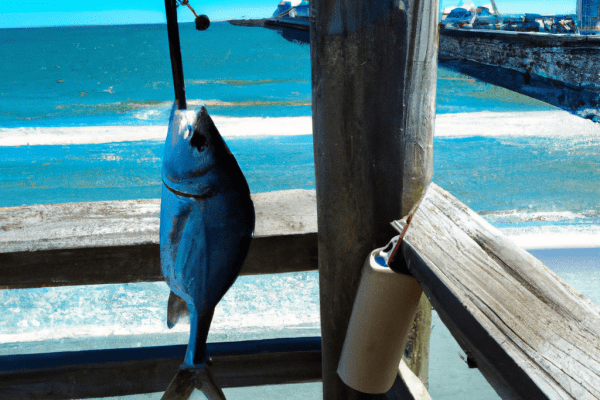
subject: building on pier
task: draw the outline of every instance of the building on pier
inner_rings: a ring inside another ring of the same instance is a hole
[[[576,10],[577,14],[577,17],[581,24],[581,31],[600,31],[600,0],[577,0],[577,6]]]

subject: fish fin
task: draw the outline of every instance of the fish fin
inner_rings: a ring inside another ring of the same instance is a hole
[[[206,364],[198,368],[189,369],[182,367],[178,372],[161,398],[161,400],[188,400],[192,395],[195,388],[200,391],[210,400],[227,400],[209,368]]]
[[[193,392],[197,382],[197,375],[196,371],[188,369],[180,369],[170,383],[167,389],[161,398],[161,400],[185,400],[189,399]]]
[[[226,400],[223,392],[221,388],[218,384],[213,374],[208,365],[204,365],[198,372],[198,379],[196,383],[196,389],[200,390],[210,400]]]
[[[188,309],[184,300],[171,291],[169,297],[168,301],[167,316],[167,325],[169,329],[173,328],[177,323],[181,316],[189,313]]]

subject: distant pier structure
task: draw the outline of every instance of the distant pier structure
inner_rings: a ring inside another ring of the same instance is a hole
[[[580,30],[585,31],[600,31],[600,0],[577,0],[577,6],[576,10],[577,14],[577,17],[581,24]]]

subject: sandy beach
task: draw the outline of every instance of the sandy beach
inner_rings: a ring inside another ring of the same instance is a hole
[[[532,112],[486,112],[447,114],[438,114],[436,118],[435,135],[439,137],[496,136],[514,136],[543,135],[547,137],[579,135],[600,135],[600,125],[562,111],[534,111]],[[153,140],[165,140],[167,129],[166,124],[152,126],[105,126],[71,127],[9,128],[0,128],[0,146],[51,145],[85,144]],[[312,135],[312,117],[290,117],[270,118],[248,117],[230,117],[214,116],[213,119],[221,134],[225,137],[280,136]]]

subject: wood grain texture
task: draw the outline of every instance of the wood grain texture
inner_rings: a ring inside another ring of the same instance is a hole
[[[323,363],[324,399],[339,399],[376,398],[353,390],[343,384],[336,372],[364,260],[374,248],[382,247],[396,234],[389,225],[389,221],[403,217],[421,196],[432,177],[432,147],[437,64],[437,0],[361,0],[355,1],[316,0],[310,1],[313,129],[318,216],[321,317],[323,344]]]
[[[409,334],[407,343],[403,357],[403,361],[415,376],[427,386],[428,381],[429,363],[429,347],[431,335],[432,319],[432,307],[424,292],[421,297],[415,318]]]
[[[406,236],[403,251],[410,269],[419,282],[443,321],[461,346],[502,398],[515,399],[572,399],[583,400],[600,398],[600,308],[575,291],[540,262],[524,250],[519,248],[466,206],[435,184],[431,184]]]
[[[0,209],[0,288],[14,288],[90,284],[120,283],[161,280],[158,230],[160,200],[120,201],[55,204],[5,208]],[[313,270],[317,268],[316,198],[314,190],[293,190],[253,194],[257,218],[255,236],[241,274],[257,274]]]

